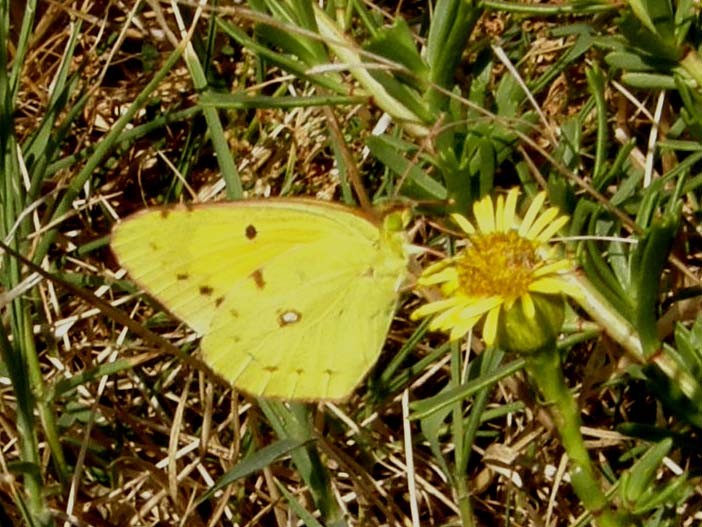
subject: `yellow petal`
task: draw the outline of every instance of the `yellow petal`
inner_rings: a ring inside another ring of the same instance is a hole
[[[424,269],[422,273],[424,275],[432,274],[446,267],[447,267],[453,263],[453,258],[443,258]]]
[[[548,294],[559,294],[564,292],[564,290],[568,283],[565,281],[556,277],[544,277],[536,280],[529,285],[528,289],[530,292]]]
[[[489,233],[494,232],[495,228],[494,212],[493,203],[490,194],[474,204],[474,214],[476,223],[479,231],[483,233]]]
[[[573,268],[573,264],[570,260],[566,259],[562,259],[545,264],[538,268],[533,271],[533,277],[539,277],[561,273],[562,272],[571,270]]]
[[[450,336],[450,340],[454,341],[461,338],[469,332],[475,325],[479,321],[480,317],[474,317],[476,318],[469,319],[455,326],[451,329]]]
[[[551,207],[545,211],[537,218],[528,231],[525,236],[528,239],[533,240],[537,239],[542,230],[555,220],[559,213],[559,209],[555,207]]]
[[[513,187],[508,193],[505,206],[504,217],[504,224],[505,232],[515,227],[516,206],[519,194],[519,190],[517,187]]]
[[[456,281],[446,282],[439,286],[444,297],[447,298],[454,295],[454,293],[460,289],[460,285],[457,279]]]
[[[428,303],[421,306],[412,312],[410,316],[411,320],[416,320],[422,318],[440,311],[443,311],[455,306],[457,302],[456,296],[451,298]]]
[[[446,331],[457,325],[460,321],[461,308],[457,306],[454,306],[437,315],[432,320],[429,327],[433,330],[439,329]]]
[[[457,270],[453,267],[446,267],[446,268],[433,272],[429,272],[430,268],[423,272],[423,273],[416,282],[420,285],[433,285],[445,282],[456,281],[458,278]]]
[[[561,216],[554,221],[539,234],[536,238],[538,241],[544,243],[548,241],[564,226],[568,223],[569,219],[567,216]]]
[[[498,306],[489,311],[487,315],[483,329],[483,338],[487,346],[491,347],[495,343],[497,332],[497,325],[499,320],[499,316],[501,308]]]
[[[510,226],[505,227],[504,222],[504,211],[505,207],[504,198],[502,195],[499,195],[496,200],[495,213],[495,232],[505,232]]]
[[[521,302],[524,313],[529,319],[533,319],[536,313],[534,304],[530,294],[526,293],[520,297]]]
[[[459,227],[462,230],[467,234],[475,234],[475,229],[468,219],[464,216],[460,214],[455,213],[450,215],[451,218]]]
[[[526,238],[526,233],[529,232],[530,228],[543,204],[546,198],[546,192],[539,192],[532,201],[526,214],[521,224],[518,232],[520,236]]]
[[[536,293],[553,294],[565,294],[573,298],[578,299],[584,297],[582,290],[578,286],[558,277],[546,277],[537,280],[530,285],[529,290]]]
[[[461,309],[460,318],[462,320],[470,318],[479,317],[494,308],[501,305],[504,301],[501,297],[497,296],[484,298],[467,301],[465,306]]]

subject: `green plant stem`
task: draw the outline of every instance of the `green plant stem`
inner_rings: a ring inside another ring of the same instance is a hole
[[[22,473],[24,486],[26,492],[25,496],[17,496],[16,503],[27,524],[43,527],[53,525],[43,498],[43,483],[40,468],[41,463],[33,413],[34,403],[28,378],[23,372],[24,364],[20,350],[11,344],[3,326],[0,325],[0,361],[4,363],[8,371],[17,400],[16,407],[16,425],[18,434],[20,455],[23,467]]]
[[[536,383],[544,398],[549,404],[550,413],[553,418],[562,443],[570,459],[571,467],[570,473],[572,486],[585,507],[593,516],[598,527],[621,527],[626,524],[621,523],[614,512],[610,508],[606,497],[599,485],[580,431],[581,423],[578,408],[566,385],[562,372],[560,356],[554,342],[550,342],[536,352],[526,355],[526,370]]]
[[[475,525],[474,520],[473,508],[470,499],[470,491],[468,487],[466,478],[462,477],[457,479],[456,483],[457,501],[461,519],[461,525],[464,527],[472,527]]]
[[[21,305],[23,322],[22,326],[23,334],[18,338],[18,343],[24,350],[25,360],[24,364],[26,368],[35,403],[45,436],[45,440],[52,454],[52,460],[61,483],[67,483],[70,477],[68,467],[61,444],[53,401],[47,395],[47,387],[41,374],[41,367],[32,328],[30,307],[23,301]]]
[[[463,413],[464,411],[462,402],[455,402],[452,411],[452,434],[454,447],[455,463],[454,467],[455,471],[454,476],[456,484],[456,496],[461,518],[461,526],[466,527],[471,527],[475,526],[472,505],[470,501],[470,493],[465,475],[467,463],[466,449],[464,443],[465,439],[465,430]],[[453,343],[451,354],[451,377],[455,386],[461,386],[462,380],[463,361],[459,346]]]
[[[588,14],[594,14],[616,10],[617,6],[609,2],[604,2],[601,4],[592,3],[591,5],[572,4],[574,5],[554,5],[550,4],[540,5],[513,2],[513,0],[483,0],[482,3],[483,8],[510,13],[515,13],[538,16],[551,16],[574,15],[582,16]]]
[[[401,102],[388,93],[384,87],[377,81],[373,77],[365,67],[360,67],[364,62],[356,43],[348,38],[324,12],[315,6],[315,15],[320,35],[324,38],[327,45],[343,63],[354,66],[349,71],[359,83],[373,98],[374,103],[402,124],[405,131],[416,137],[424,137],[429,135],[429,130],[417,115],[416,115]]]
[[[698,381],[682,369],[670,355],[664,353],[656,355],[648,360],[644,356],[641,340],[635,329],[613,306],[588,279],[582,272],[563,275],[565,279],[569,281],[579,289],[581,296],[575,299],[581,307],[605,330],[607,334],[623,347],[631,357],[641,364],[650,363],[656,364],[670,379],[674,379],[676,384],[685,395],[692,400],[696,400],[700,393],[700,385]]]

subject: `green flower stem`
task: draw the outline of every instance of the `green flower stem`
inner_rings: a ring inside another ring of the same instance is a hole
[[[593,516],[598,527],[620,527],[624,525],[610,508],[606,497],[599,485],[580,431],[581,423],[578,408],[565,382],[562,372],[560,357],[555,345],[555,341],[551,341],[533,353],[524,355],[527,372],[536,383],[542,395],[549,404],[549,409],[560,435],[561,441],[570,459],[571,465],[570,475],[573,488],[585,507]]]

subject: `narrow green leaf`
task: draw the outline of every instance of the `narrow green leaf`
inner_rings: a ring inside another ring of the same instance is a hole
[[[199,497],[196,503],[199,504],[213,496],[215,492],[231,484],[236,481],[249,475],[260,471],[267,467],[277,460],[297,449],[304,445],[306,441],[286,438],[278,441],[259,450],[241,461],[234,467],[221,476],[212,487]]]
[[[679,210],[655,220],[646,234],[640,241],[633,255],[632,264],[632,270],[633,284],[636,297],[634,304],[635,308],[635,326],[641,338],[644,356],[650,356],[658,350],[660,343],[656,327],[657,317],[657,309],[661,275],[667,260],[672,243],[679,224]]]
[[[442,201],[447,198],[446,189],[438,182],[429,176],[419,167],[405,158],[382,136],[371,136],[366,139],[366,143],[372,154],[391,170],[403,178],[402,191],[403,195],[418,199]]]
[[[404,66],[416,77],[424,79],[428,78],[429,68],[418,52],[413,35],[407,23],[404,19],[398,17],[391,26],[381,28],[376,34],[366,47],[367,50]]]

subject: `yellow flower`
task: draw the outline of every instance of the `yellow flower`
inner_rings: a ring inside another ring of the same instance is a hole
[[[517,332],[511,330],[515,320],[531,320],[538,331],[543,325],[559,325],[555,328],[545,328],[548,334],[554,334],[561,328],[563,308],[554,309],[552,300],[562,303],[562,293],[578,297],[578,291],[561,276],[572,270],[571,260],[558,257],[558,252],[550,240],[569,220],[554,206],[541,212],[546,196],[544,192],[539,193],[532,202],[523,220],[516,215],[516,208],[519,191],[514,187],[505,196],[499,196],[495,202],[488,196],[474,204],[475,225],[461,215],[455,214],[451,217],[467,235],[466,246],[456,255],[428,267],[417,281],[422,286],[439,285],[444,299],[423,305],[412,313],[413,319],[434,315],[429,329],[448,332],[452,341],[462,337],[484,318],[483,337],[487,345],[492,346],[507,331],[522,338],[534,329],[521,327]]]

